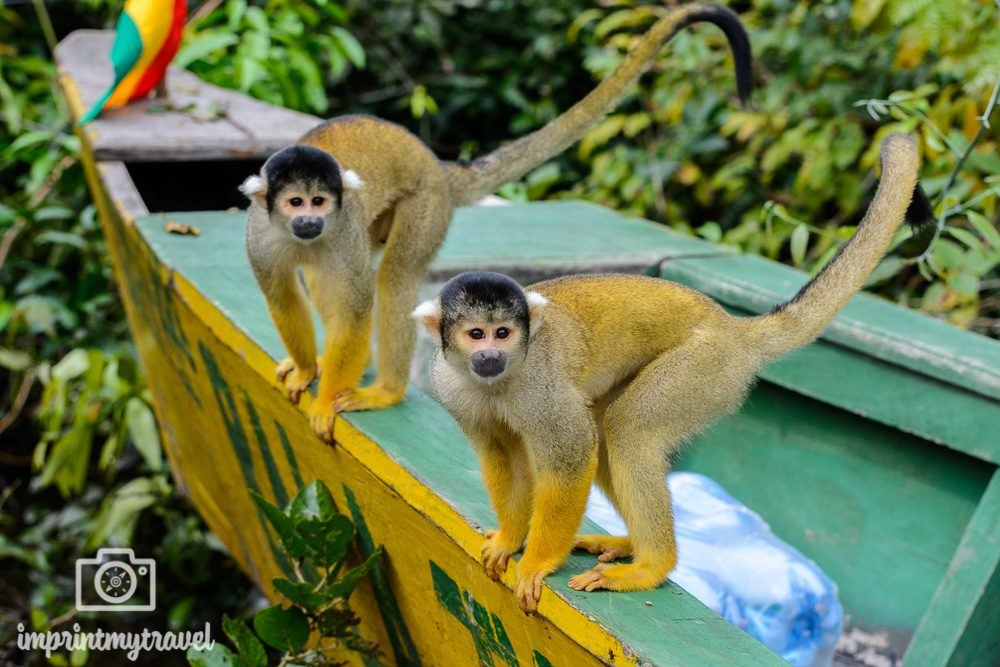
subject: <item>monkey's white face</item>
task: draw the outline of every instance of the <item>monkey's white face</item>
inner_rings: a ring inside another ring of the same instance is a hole
[[[490,384],[508,375],[523,355],[521,348],[526,339],[525,332],[512,320],[496,322],[469,320],[454,324],[449,334],[449,343],[444,351],[445,358],[457,369],[467,372],[472,379],[485,384]]]
[[[275,199],[271,216],[274,221],[285,226],[300,241],[308,242],[320,237],[336,210],[336,200],[334,195],[324,189],[303,187],[283,188]]]

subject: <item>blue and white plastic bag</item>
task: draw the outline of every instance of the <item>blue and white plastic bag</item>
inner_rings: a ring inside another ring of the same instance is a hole
[[[670,578],[724,618],[752,635],[797,667],[829,667],[832,663],[834,647],[842,630],[842,611],[836,586],[815,563],[775,536],[761,517],[737,501],[711,479],[696,473],[677,472],[668,476],[673,506],[679,561]],[[624,522],[601,491],[595,487],[588,502],[586,515],[611,534],[622,535],[627,533]]]

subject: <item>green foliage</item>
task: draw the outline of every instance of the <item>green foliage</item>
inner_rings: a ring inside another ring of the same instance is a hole
[[[748,25],[755,54],[757,88],[750,108],[738,109],[725,40],[713,29],[685,31],[674,38],[631,100],[582,139],[575,160],[561,160],[528,177],[523,187],[530,198],[584,198],[759,254],[789,262],[815,272],[831,258],[852,233],[874,186],[879,141],[891,131],[917,135],[923,155],[922,185],[938,202],[942,233],[930,251],[910,259],[890,258],[872,280],[877,292],[992,336],[1000,333],[1000,301],[986,292],[998,286],[998,248],[989,242],[996,230],[998,188],[997,123],[984,131],[944,197],[949,177],[981,126],[976,117],[985,111],[1000,70],[994,54],[1000,46],[1000,24],[993,2],[968,0],[947,7],[928,2],[831,0],[821,3],[762,0],[740,16]],[[649,25],[644,6],[585,13],[573,28],[580,39],[601,42],[611,49],[587,59],[586,66],[603,79],[619,62],[636,34],[625,27]],[[949,25],[947,38],[939,38],[941,25]]]
[[[322,481],[317,480],[300,491],[282,510],[254,492],[253,498],[275,532],[284,553],[292,562],[296,579],[275,578],[272,585],[291,603],[288,607],[276,604],[257,612],[253,619],[253,632],[242,620],[224,619],[223,629],[236,651],[218,642],[211,651],[189,650],[188,661],[195,667],[212,667],[216,665],[233,665],[239,667],[265,667],[267,660],[264,644],[281,652],[280,665],[330,665],[330,651],[349,649],[373,658],[378,652],[377,646],[360,638],[355,631],[359,620],[352,612],[347,601],[354,589],[378,561],[383,549],[379,546],[359,565],[339,575],[347,559],[355,536],[353,524],[347,517],[339,514],[329,490]]]
[[[77,138],[72,133],[65,105],[57,90],[55,68],[40,30],[40,22],[29,4],[0,8],[0,443],[0,570],[0,637],[12,637],[19,622],[36,631],[65,629],[70,621],[90,628],[93,617],[75,612],[74,562],[104,546],[127,546],[158,561],[159,598],[156,613],[144,615],[140,622],[179,631],[220,618],[221,609],[238,609],[249,604],[247,581],[220,544],[169,482],[145,383],[135,361],[101,231],[85,185]],[[90,0],[61,6],[57,26],[98,27],[117,17],[121,2]],[[0,664],[44,664],[37,651],[25,655],[5,641],[0,646]],[[51,665],[86,664],[87,652],[52,655]]]
[[[320,114],[328,110],[326,86],[342,81],[351,67],[364,68],[366,60],[364,49],[355,37],[343,27],[348,15],[336,2],[313,3],[302,0],[272,0],[260,6],[248,4],[247,0],[227,0],[225,4],[188,29],[175,61],[178,66],[187,67],[207,81],[239,90],[275,104]]]

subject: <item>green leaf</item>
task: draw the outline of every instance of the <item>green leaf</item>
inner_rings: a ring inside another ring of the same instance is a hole
[[[227,647],[219,642],[216,642],[211,650],[198,650],[192,647],[187,650],[186,657],[189,664],[193,667],[248,667]]]
[[[866,283],[866,285],[873,285],[891,278],[899,273],[908,263],[905,259],[893,256],[884,258],[876,267]]]
[[[302,488],[296,496],[289,504],[287,511],[288,516],[295,523],[312,519],[326,520],[339,514],[329,489],[322,480],[317,480]]]
[[[966,213],[970,223],[989,245],[993,250],[1000,250],[1000,233],[994,225],[985,216],[978,212],[969,210]]]
[[[806,225],[800,224],[793,230],[790,240],[790,250],[793,263],[797,266],[801,266],[805,259],[809,235],[809,230]]]
[[[52,369],[52,378],[57,381],[64,382],[77,377],[87,371],[90,367],[90,358],[87,350],[83,349],[74,349],[61,359]]]
[[[302,558],[306,553],[306,547],[300,536],[296,533],[293,521],[277,507],[251,489],[250,494],[254,501],[264,514],[275,531],[286,553],[293,558]]]
[[[191,63],[204,58],[214,52],[224,50],[240,42],[240,38],[232,33],[216,32],[206,32],[186,40],[174,59],[173,64],[184,69]]]
[[[378,546],[372,553],[361,565],[350,570],[340,577],[322,589],[321,593],[331,599],[338,597],[347,599],[363,578],[377,563],[382,553],[382,547]]]
[[[267,667],[267,656],[264,648],[260,641],[242,619],[234,619],[224,614],[222,623],[225,634],[233,642],[242,661],[248,667]]]
[[[228,0],[225,7],[228,29],[232,32],[236,32],[247,10],[247,0]]]
[[[149,467],[154,471],[162,470],[162,449],[154,415],[146,402],[140,398],[135,397],[128,400],[125,407],[125,414],[129,435],[132,442]]]
[[[74,218],[77,213],[73,209],[63,205],[49,205],[35,211],[33,217],[36,222],[70,220]],[[50,242],[66,244],[81,248],[85,248],[87,244],[83,237],[77,234],[53,231],[47,231],[36,237],[36,243]]]
[[[718,223],[709,221],[697,228],[696,233],[703,238],[709,241],[717,243],[721,241],[722,237],[722,230]]]
[[[277,590],[283,594],[289,601],[298,606],[314,612],[321,606],[329,601],[327,597],[318,593],[313,590],[313,585],[305,582],[293,582],[284,578],[276,578],[271,581]]]
[[[6,155],[14,155],[26,148],[50,141],[53,135],[48,131],[38,131],[36,130],[23,133],[10,143],[8,147],[3,154]]]
[[[75,649],[71,652],[69,660],[70,667],[84,667],[87,663],[89,659],[89,650],[86,646],[79,649]]]
[[[32,360],[31,356],[26,352],[19,350],[14,350],[0,347],[0,366],[11,371],[21,371],[25,370],[31,366]]]
[[[354,526],[346,516],[338,515],[324,520],[320,519],[314,519],[301,522],[296,525],[296,531],[303,541],[309,558],[318,566],[324,568],[338,567],[346,556],[354,537]]]
[[[53,447],[42,470],[39,484],[42,488],[54,482],[64,498],[83,490],[92,443],[93,431],[87,424],[74,424],[71,428],[61,435]]]
[[[131,543],[131,538],[140,514],[146,509],[156,504],[157,500],[170,491],[162,481],[149,477],[140,477],[129,481],[113,492],[102,504],[95,518],[86,542],[86,549],[93,549],[110,544],[126,546]]]
[[[975,250],[982,250],[984,243],[977,236],[965,229],[956,227],[947,227],[946,230],[950,235],[961,242],[970,249]]]
[[[979,278],[975,275],[966,271],[957,271],[949,275],[946,282],[949,288],[963,295],[970,296],[975,296],[979,291]]]
[[[285,608],[279,605],[274,605],[257,613],[254,618],[254,629],[262,641],[272,647],[285,652],[298,650],[305,645],[309,637],[309,623],[302,611],[295,607]]]
[[[591,130],[585,134],[579,145],[578,152],[579,156],[584,159],[588,157],[594,149],[606,143],[620,133],[625,123],[626,117],[624,114],[614,114],[607,117]]]
[[[932,253],[933,263],[932,267],[939,275],[948,269],[957,267],[962,264],[964,253],[959,245],[946,239],[938,239],[933,249]]]
[[[366,57],[363,46],[352,34],[343,28],[334,26],[331,31],[344,54],[355,67],[360,69],[365,67],[366,63]]]

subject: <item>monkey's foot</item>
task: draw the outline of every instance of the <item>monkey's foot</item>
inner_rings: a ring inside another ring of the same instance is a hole
[[[310,410],[310,423],[313,429],[325,442],[333,442],[334,424],[336,416],[336,412],[331,405],[321,406],[320,401],[316,400],[313,404]]]
[[[314,379],[320,376],[319,367],[315,365],[311,368],[300,369],[291,358],[285,358],[276,367],[276,376],[279,382],[285,385],[290,400],[293,404],[298,404],[302,395],[308,388]]]
[[[574,549],[582,549],[598,556],[598,560],[602,562],[609,562],[621,558],[631,556],[633,552],[631,543],[628,537],[591,534],[578,534],[575,539]]]
[[[554,571],[555,567],[547,567],[543,565],[537,565],[525,562],[526,558],[522,558],[517,566],[515,588],[515,593],[520,607],[526,615],[533,615],[536,611],[543,583],[546,576]]]
[[[604,589],[620,591],[629,591],[649,589],[657,587],[667,576],[671,568],[667,568],[660,564],[655,567],[647,564],[635,563],[615,565],[600,564],[588,571],[570,578],[568,583],[569,587],[578,590],[593,591],[599,589]]]
[[[520,549],[520,544],[514,545],[499,531],[487,531],[486,540],[481,549],[481,556],[484,568],[488,576],[494,581],[499,580],[502,574],[506,571],[510,557]]]
[[[351,389],[340,393],[333,399],[333,409],[337,412],[344,412],[383,409],[401,402],[405,395],[405,389],[396,391],[387,389],[378,385],[368,387]]]

